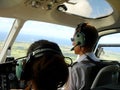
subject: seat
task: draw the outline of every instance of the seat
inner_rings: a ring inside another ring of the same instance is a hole
[[[109,84],[117,84],[118,82],[119,73],[120,69],[119,70],[119,65],[110,65],[106,66],[101,69],[100,70],[96,76],[91,86],[91,89],[93,89],[97,87]]]

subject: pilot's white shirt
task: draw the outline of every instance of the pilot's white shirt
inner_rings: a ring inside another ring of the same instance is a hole
[[[74,67],[74,64],[72,68],[70,66],[69,71],[69,79],[68,83],[67,90],[82,90],[85,84],[85,77],[83,69],[81,69],[78,65]],[[98,57],[97,59],[93,52],[89,53],[87,53],[83,55],[80,56],[79,54],[76,60],[77,63],[80,63],[81,61],[88,60],[87,58],[87,54],[92,60],[99,61]]]

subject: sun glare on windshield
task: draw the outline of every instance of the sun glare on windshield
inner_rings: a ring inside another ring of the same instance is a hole
[[[109,3],[105,0],[99,0],[99,3],[98,0],[74,0],[76,1],[70,0],[72,2],[64,3],[67,8],[68,9],[64,12],[71,14],[81,16],[87,18],[98,18],[110,15],[113,11],[113,10]]]

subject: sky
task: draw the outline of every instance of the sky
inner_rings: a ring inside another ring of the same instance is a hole
[[[109,44],[113,43],[116,44],[120,44],[120,33],[115,34],[113,36],[113,34],[105,36],[104,36],[100,39],[99,43],[104,44],[104,43]]]
[[[70,27],[63,26],[54,24],[46,23],[45,22],[31,21],[30,20],[26,22],[25,23],[20,32],[22,34],[30,34],[35,35],[48,36],[60,38],[68,38],[72,37],[72,36],[74,32],[74,28]],[[0,26],[0,30],[2,30],[2,32],[9,32],[11,27],[12,27],[12,23],[14,22],[14,19],[2,18],[0,18],[0,24],[1,22]]]
[[[74,28],[70,27],[63,26],[54,24],[52,24],[41,22],[33,21],[35,22],[31,21],[30,21],[26,23],[25,24],[25,25],[23,29],[27,29],[25,30],[21,30],[25,32],[20,32],[25,34],[26,33],[37,35],[46,36],[56,37],[60,38],[64,38],[71,37],[72,36],[74,32]],[[34,29],[34,33],[31,33],[31,31],[33,31]],[[46,32],[47,35],[45,35]]]

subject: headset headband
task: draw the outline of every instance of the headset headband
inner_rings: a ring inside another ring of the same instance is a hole
[[[51,52],[61,55],[63,54],[59,51],[59,52],[53,49],[49,48],[43,48],[45,49],[40,48],[42,49],[38,49],[32,52],[31,55],[35,57],[33,58],[37,58],[43,55],[42,53],[47,52]]]
[[[77,32],[82,32],[82,31],[87,24],[88,23],[80,23],[79,25],[78,23],[77,29],[76,27]]]

